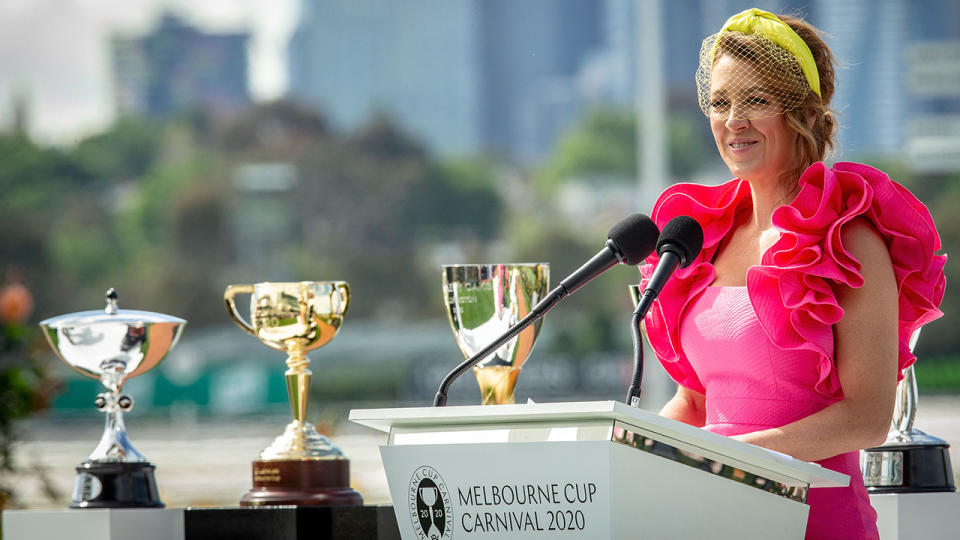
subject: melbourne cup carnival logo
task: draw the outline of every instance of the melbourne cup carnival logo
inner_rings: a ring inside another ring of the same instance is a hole
[[[411,515],[414,532],[417,538],[423,540],[446,540],[452,538],[453,526],[453,518],[451,510],[451,501],[448,489],[439,473],[430,466],[420,466],[415,471],[410,481],[408,496],[409,505],[408,509]]]

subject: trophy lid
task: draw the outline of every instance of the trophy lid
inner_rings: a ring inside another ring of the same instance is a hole
[[[106,307],[102,310],[92,310],[61,315],[43,320],[39,324],[46,328],[58,328],[100,324],[105,323],[171,323],[182,324],[187,323],[184,319],[164,314],[146,311],[119,309],[118,304],[118,293],[112,288],[105,293]]]
[[[40,324],[50,345],[62,360],[81,373],[96,378],[102,378],[107,371],[119,377],[118,385],[124,380],[152,369],[162,360],[179,339],[185,320],[181,318],[153,312],[119,309],[117,304],[118,294],[112,287],[106,294],[106,309],[98,311],[94,310],[62,315],[44,320]]]

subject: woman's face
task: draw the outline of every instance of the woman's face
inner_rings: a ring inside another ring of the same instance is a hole
[[[710,124],[720,155],[734,176],[750,181],[779,181],[782,175],[793,168],[796,149],[796,134],[787,128],[780,106],[771,90],[765,87],[762,77],[750,63],[725,55],[716,60],[712,71],[710,101],[711,105]]]

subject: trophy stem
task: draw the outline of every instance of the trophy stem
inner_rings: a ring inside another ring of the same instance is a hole
[[[132,409],[134,401],[130,397],[119,393],[115,386],[107,392],[98,395],[94,404],[105,413],[105,427],[100,441],[92,453],[87,457],[86,461],[105,462],[145,462],[146,460],[135,448],[127,437],[123,415],[123,411]]]
[[[893,429],[901,440],[905,440],[913,429],[917,411],[918,393],[913,364],[904,371],[904,376],[897,389],[894,419],[893,420]]]
[[[286,362],[288,369],[285,373],[286,384],[294,421],[305,424],[307,411],[310,385],[312,373],[308,368],[310,361],[304,352],[301,343],[292,343],[287,346],[289,356]]]
[[[515,388],[521,368],[514,366],[500,366],[473,367],[481,391],[482,405],[511,404],[515,403]]]

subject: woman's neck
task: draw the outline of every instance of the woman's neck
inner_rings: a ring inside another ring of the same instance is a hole
[[[797,193],[799,186],[796,182],[768,181],[762,182],[749,180],[753,205],[749,223],[758,230],[765,230],[772,227],[772,215],[776,209],[785,204],[789,204]]]

